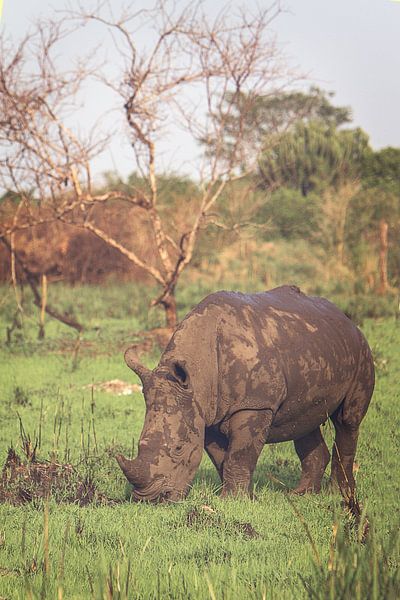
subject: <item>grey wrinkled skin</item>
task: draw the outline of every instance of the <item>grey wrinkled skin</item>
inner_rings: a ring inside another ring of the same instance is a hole
[[[125,355],[126,363],[141,377],[146,404],[146,415],[137,458],[131,461],[118,454],[119,465],[133,486],[133,497],[137,500],[177,500],[185,496],[201,460],[203,448],[207,451],[221,478],[223,495],[250,491],[253,472],[264,444],[292,440],[301,463],[301,477],[295,493],[318,492],[330,455],[319,428],[328,418],[332,420],[336,433],[332,454],[331,480],[345,496],[354,493],[353,464],[360,424],[367,410],[374,387],[374,366],[369,346],[359,329],[336,307],[326,299],[306,296],[296,286],[283,286],[267,292],[251,294],[221,291],[208,296],[186,316],[174,333],[156,368],[152,372],[136,362],[133,350],[128,349]]]

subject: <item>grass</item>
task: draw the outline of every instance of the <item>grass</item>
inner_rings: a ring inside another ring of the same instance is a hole
[[[147,312],[147,291],[130,286],[72,289],[54,286],[50,302],[69,308],[87,325],[78,354],[73,356],[76,333],[53,321],[46,324],[46,339],[37,341],[37,314],[27,299],[22,329],[14,330],[11,344],[1,343],[0,442],[0,464],[4,463],[10,444],[21,454],[21,422],[30,441],[38,440],[38,459],[72,463],[77,478],[90,477],[97,489],[114,504],[94,503],[87,506],[66,502],[70,489],[60,489],[58,495],[19,506],[0,504],[0,598],[105,598],[162,599],[333,598],[396,598],[400,597],[398,531],[400,526],[398,512],[400,459],[399,438],[400,323],[392,319],[364,321],[363,329],[375,351],[378,375],[375,396],[362,427],[357,457],[358,492],[372,528],[365,544],[360,544],[338,497],[325,487],[320,496],[290,497],[285,493],[299,478],[299,464],[291,443],[266,446],[262,454],[255,476],[256,499],[219,499],[219,480],[208,458],[204,457],[187,500],[173,505],[142,505],[129,502],[129,488],[113,457],[117,449],[129,455],[137,445],[144,417],[144,403],[140,394],[117,396],[91,389],[91,384],[117,378],[132,382],[135,376],[123,365],[122,350],[130,341],[143,341],[137,332],[160,324],[160,314]],[[12,294],[5,290],[0,328],[4,334],[14,311]],[[178,297],[181,314],[203,290],[198,286]],[[142,358],[150,367],[156,363],[160,352],[155,346]],[[332,432],[328,424],[324,429],[325,438],[332,444]]]

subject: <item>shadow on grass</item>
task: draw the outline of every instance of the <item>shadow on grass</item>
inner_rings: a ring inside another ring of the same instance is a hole
[[[254,475],[253,480],[255,487],[259,491],[265,488],[275,491],[287,491],[295,487],[298,483],[301,473],[300,466],[293,465],[287,461],[283,461],[282,465],[275,464],[269,465],[262,465],[258,466]],[[218,474],[215,468],[211,465],[202,465],[198,470],[194,480],[194,485],[199,484],[216,489],[221,489],[221,482]]]

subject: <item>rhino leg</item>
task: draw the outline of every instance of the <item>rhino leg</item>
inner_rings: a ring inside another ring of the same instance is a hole
[[[222,483],[223,477],[223,465],[228,447],[228,438],[224,435],[215,427],[206,428],[205,439],[205,450],[216,468]]]
[[[332,453],[331,480],[331,484],[338,487],[344,496],[349,498],[354,495],[355,483],[353,473],[353,467],[357,444],[359,430],[358,426],[348,425],[342,422],[337,418],[333,417],[332,420],[334,424],[336,432]]]
[[[330,454],[323,438],[319,427],[307,435],[299,439],[294,441],[295,450],[301,462],[302,471],[300,480],[298,485],[293,491],[293,493],[302,494],[309,492],[319,492],[321,488],[321,481],[327,465],[330,459]]]
[[[273,416],[271,410],[256,411],[244,410],[233,415],[229,420],[228,436],[229,444],[223,464],[223,483],[222,496],[233,495],[242,493],[249,494],[252,480],[252,476],[255,469],[258,458],[264,446]]]
[[[336,434],[332,454],[331,481],[332,485],[338,486],[343,496],[348,499],[353,497],[355,488],[353,469],[360,425],[367,411],[372,396],[374,385],[374,374],[373,361],[368,346],[364,344],[360,366],[357,378],[352,388],[340,406],[330,417],[334,425]]]

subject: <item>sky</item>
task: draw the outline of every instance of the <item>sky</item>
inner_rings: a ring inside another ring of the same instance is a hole
[[[291,64],[298,67],[307,77],[307,82],[336,93],[334,103],[352,107],[354,125],[362,127],[368,134],[373,148],[378,149],[387,146],[400,146],[400,0],[284,0],[284,12],[272,23],[278,42]],[[38,15],[49,16],[56,10],[65,8],[67,0],[4,0],[0,27],[16,41],[24,34]],[[109,170],[117,170],[124,176],[133,171],[128,144],[124,141],[121,127],[121,133],[106,152],[95,161],[94,172],[99,173]],[[179,137],[165,141],[171,149],[165,169],[191,173],[190,163],[197,160],[199,150],[187,140]],[[93,112],[92,102],[94,98],[99,111],[106,107],[107,95],[99,96],[95,88],[87,89],[87,111]],[[226,6],[242,6],[243,2],[235,1],[205,0],[205,8],[212,12]],[[129,3],[136,8],[149,7],[149,2],[139,1]],[[116,12],[123,0],[112,0],[112,6]],[[270,5],[264,0],[257,0],[259,6]],[[81,0],[82,5],[93,6],[91,1]],[[247,0],[246,6],[258,4],[255,0]],[[71,6],[77,5],[76,0],[69,0]]]

